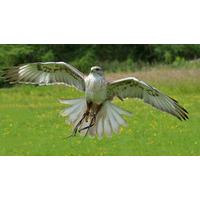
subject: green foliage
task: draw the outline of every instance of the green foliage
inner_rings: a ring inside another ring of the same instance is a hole
[[[107,72],[115,72],[130,71],[136,71],[134,70],[138,69],[136,64],[134,63],[132,59],[128,58],[126,59],[128,60],[122,61],[115,60],[110,62],[108,61],[100,62],[100,65],[103,66],[104,70]]]
[[[164,54],[164,62],[168,64],[172,62],[173,58],[172,59],[172,54],[168,51],[167,50]]]
[[[54,61],[55,60],[55,56],[52,50],[47,51],[44,55],[41,56],[41,61],[45,62]]]
[[[80,70],[84,72],[88,72],[89,69],[93,66],[98,64],[97,61],[97,59],[93,50],[89,50],[87,51],[86,51],[84,55],[79,59],[74,60],[72,63],[74,66],[78,66]]]
[[[186,60],[182,57],[177,56],[175,59],[174,63],[173,61],[173,66],[177,67],[182,66],[184,65],[185,61]]]

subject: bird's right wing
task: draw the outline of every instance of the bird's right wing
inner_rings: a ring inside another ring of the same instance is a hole
[[[78,70],[69,64],[68,63],[60,62],[37,62],[39,63],[35,63],[27,64],[22,66],[14,67],[6,71],[5,77],[9,82],[14,83],[36,84],[41,85],[60,84],[64,84],[68,86],[72,86],[78,89],[83,91],[85,90],[85,86],[84,75]]]

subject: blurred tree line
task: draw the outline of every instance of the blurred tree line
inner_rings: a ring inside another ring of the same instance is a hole
[[[72,64],[84,72],[88,72],[88,71],[92,65],[102,65],[109,71],[116,71],[117,69],[124,70],[134,70],[135,66],[142,66],[142,64],[152,64],[159,63],[170,64],[176,62],[181,62],[187,60],[191,60],[200,58],[200,45],[177,45],[137,44],[139,45],[133,44],[126,45],[120,44],[108,44],[97,45],[93,44],[92,45],[82,44],[38,44],[16,44],[14,45],[0,45],[0,73],[1,74],[2,69],[6,67],[10,67],[26,63],[46,61],[63,61]],[[0,83],[1,85],[4,79],[0,75]]]

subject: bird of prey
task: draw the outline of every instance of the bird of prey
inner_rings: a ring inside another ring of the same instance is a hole
[[[131,113],[120,108],[112,103],[112,100],[116,97],[122,100],[126,98],[138,98],[160,110],[168,113],[176,117],[180,120],[184,120],[188,119],[188,112],[174,99],[164,94],[157,89],[146,83],[134,77],[130,77],[110,82],[106,81],[103,69],[98,66],[91,67],[90,73],[86,76],[70,64],[63,62],[40,62],[36,63],[28,64],[22,66],[14,67],[8,70],[5,77],[12,83],[38,84],[39,85],[64,84],[68,86],[72,86],[85,93],[85,97],[78,99],[60,100],[61,103],[71,105],[61,112],[61,116],[68,117],[69,122],[73,125],[74,129],[72,135],[75,136],[78,132],[84,136],[89,135],[93,136],[97,135],[101,139],[105,133],[110,136],[114,133],[119,132],[119,127],[126,124],[123,115],[131,116]]]

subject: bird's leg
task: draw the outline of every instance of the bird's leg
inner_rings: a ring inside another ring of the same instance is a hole
[[[66,138],[69,138],[73,136],[76,136],[77,132],[78,129],[81,124],[87,115],[87,113],[84,113],[81,119],[78,123],[74,129],[72,134]]]
[[[87,136],[90,128],[93,127],[96,121],[96,115],[94,115],[89,125],[90,126],[88,126],[83,129],[81,130],[83,130],[87,129],[86,134],[85,132],[84,138]],[[80,130],[79,129],[79,131],[80,131]]]
[[[77,132],[77,131],[79,127],[82,123],[85,118],[88,118],[89,112],[91,107],[91,103],[87,103],[87,109],[85,113],[83,115],[80,121],[79,121],[74,129],[72,134],[67,137],[68,138],[75,136],[76,136]]]
[[[96,113],[93,114],[93,117],[89,125],[90,126],[87,126],[79,130],[80,133],[82,130],[88,129],[87,130],[87,131],[85,135],[84,134],[84,139],[86,137],[88,133],[90,128],[94,126],[96,122],[96,117],[101,108],[103,104],[102,104],[98,106],[96,110]]]
[[[73,131],[76,136],[77,131],[79,127],[82,123],[85,118],[87,117],[88,113],[86,113],[88,112],[84,113],[82,118],[78,123],[74,129]]]
[[[96,116],[102,107],[103,105],[103,103],[99,105],[98,106],[96,112]]]
[[[92,106],[92,102],[87,102],[87,109],[86,114],[87,112],[85,121],[88,122],[89,114],[90,116],[90,111]]]
[[[96,120],[96,116],[94,115],[89,125],[81,129],[79,129],[79,132],[84,131],[82,130],[88,129],[87,131],[88,133],[89,127],[90,129],[93,125],[94,126]]]

